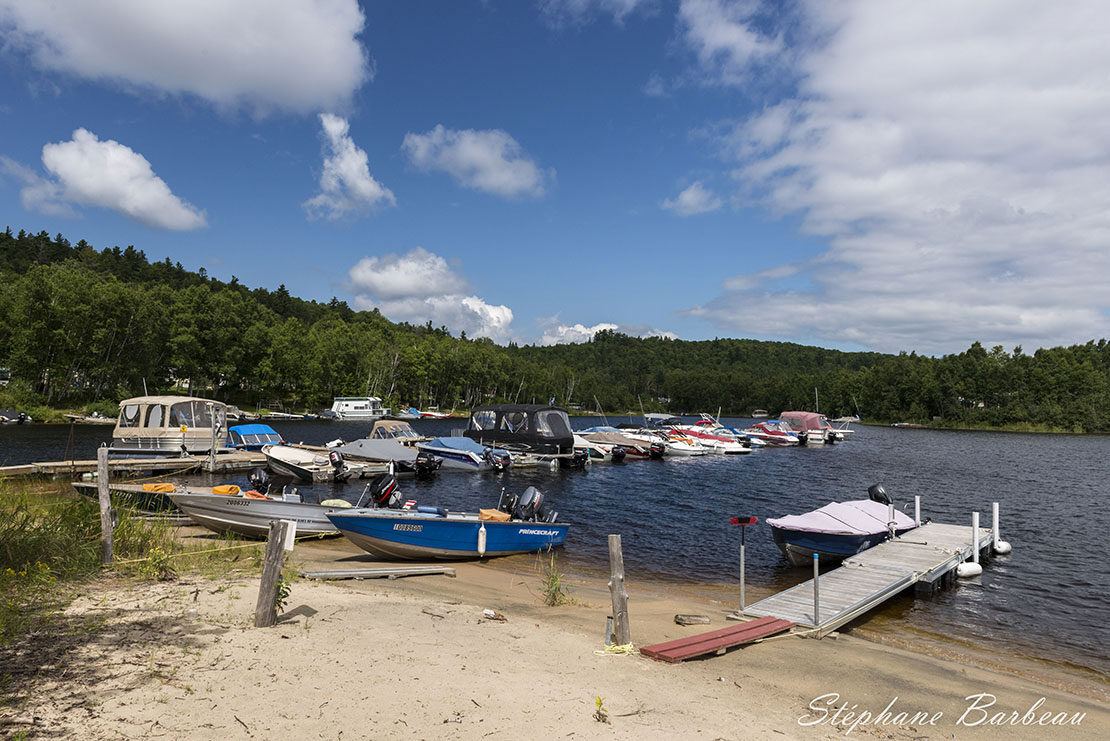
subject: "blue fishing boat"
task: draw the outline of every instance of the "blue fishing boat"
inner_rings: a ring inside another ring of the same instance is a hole
[[[870,499],[831,503],[808,513],[768,519],[767,523],[771,526],[774,540],[794,566],[804,566],[811,563],[815,552],[822,561],[837,561],[856,554],[914,528],[914,519],[891,507],[891,501],[882,485],[876,484],[868,489]]]
[[[384,474],[371,482],[373,507],[328,512],[327,516],[334,526],[356,545],[374,556],[390,559],[470,559],[533,552],[564,544],[569,524],[555,522],[557,514],[544,506],[542,493],[530,486],[519,496],[503,497],[496,510],[481,510],[476,513],[450,513],[438,507],[419,506],[403,500],[392,476]]]
[[[242,450],[259,451],[266,445],[281,445],[286,444],[279,434],[267,424],[253,423],[231,426],[228,430],[229,441],[228,447]]]

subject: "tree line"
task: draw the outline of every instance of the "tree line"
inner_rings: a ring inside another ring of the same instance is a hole
[[[343,301],[306,301],[290,295],[284,285],[273,291],[219,280],[169,261],[152,261],[133,247],[97,250],[83,240],[73,245],[61,235],[0,233],[0,365],[47,406],[78,406],[177,388],[252,408],[278,403],[297,409],[326,408],[334,396],[377,395],[392,405],[436,406],[464,411],[477,404],[496,401],[547,402],[622,415],[650,411],[747,415],[753,410],[816,409],[832,416],[858,414],[871,421],[1110,432],[1110,351],[1105,340],[1025,352],[973,344],[967,351],[937,358],[909,353],[844,352],[790,343],[735,339],[696,341],[633,337],[610,331],[599,332],[589,343],[552,346],[497,346],[489,340],[454,336],[444,327],[391,322],[377,311],[354,311]]]

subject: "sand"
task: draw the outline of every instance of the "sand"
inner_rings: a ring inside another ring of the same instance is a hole
[[[900,739],[1081,739],[1110,738],[1110,712],[1105,698],[1068,692],[1019,677],[842,635],[820,640],[783,637],[672,666],[635,655],[604,654],[603,641],[610,596],[603,583],[576,583],[569,589],[578,604],[547,608],[542,602],[535,560],[453,564],[457,576],[420,576],[394,580],[295,582],[277,626],[253,628],[257,580],[185,578],[153,584],[102,578],[68,608],[56,633],[0,652],[0,676],[6,673],[24,695],[22,702],[0,708],[0,734],[26,733],[29,738],[309,739],[454,738],[462,739],[667,738],[713,739],[874,737]],[[723,627],[730,606],[662,593],[629,577],[633,642],[640,646]],[[312,568],[344,568],[377,566],[342,539],[296,548],[294,563]],[[678,626],[672,619],[678,613],[708,614],[710,625]],[[1068,720],[1064,726],[1027,725],[1030,721]],[[598,720],[597,697],[602,697],[605,721]],[[493,610],[505,620],[488,619],[483,610]],[[873,717],[853,726],[862,711]]]

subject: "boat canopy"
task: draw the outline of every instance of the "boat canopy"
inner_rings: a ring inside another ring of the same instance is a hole
[[[813,412],[795,411],[788,411],[780,413],[780,421],[786,424],[794,430],[824,430],[832,428],[825,415]]]
[[[464,436],[481,443],[514,451],[543,455],[573,455],[573,435],[566,411],[559,407],[530,404],[499,404],[474,408]]]
[[[818,509],[801,515],[791,515],[766,520],[771,527],[790,530],[830,534],[875,534],[887,531],[890,512],[888,505],[870,500],[856,500],[845,502],[833,502]],[[913,519],[896,509],[894,513],[895,529],[900,530],[914,527]]]
[[[373,439],[418,440],[423,440],[426,436],[419,435],[411,425],[407,421],[389,420],[379,420],[375,422],[369,437]]]
[[[218,401],[192,397],[170,396],[148,396],[128,399],[121,402],[117,429],[136,428],[146,428],[179,430],[182,425],[188,428],[220,428],[224,426],[226,405]]]
[[[262,445],[283,443],[281,436],[270,425],[254,423],[232,426],[228,431],[232,447],[243,447],[260,449]]]

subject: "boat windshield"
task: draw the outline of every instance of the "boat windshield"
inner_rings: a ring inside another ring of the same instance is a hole
[[[139,404],[127,404],[121,407],[118,427],[138,427],[140,423],[140,412],[141,408]]]
[[[568,416],[564,411],[552,409],[542,411],[537,414],[536,421],[536,432],[541,435],[547,437],[566,437],[572,435]]]
[[[185,426],[190,427],[223,427],[224,413],[223,408],[201,400],[190,400],[173,404],[170,410],[169,420],[171,427]]]
[[[495,410],[480,410],[473,413],[471,420],[471,429],[478,430],[491,430],[496,429],[497,417]]]

